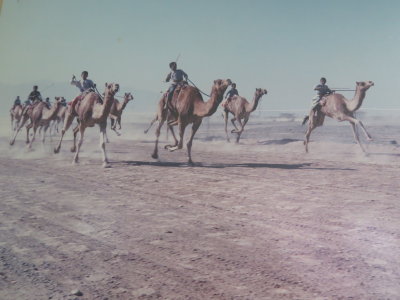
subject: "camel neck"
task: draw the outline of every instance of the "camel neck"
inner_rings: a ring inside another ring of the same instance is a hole
[[[260,95],[255,94],[253,98],[253,100],[250,105],[249,104],[246,110],[248,112],[252,112],[257,108],[260,98],[261,100],[262,94]]]
[[[46,104],[43,103],[43,108],[45,111],[44,110],[42,119],[45,120],[47,120],[55,118],[58,112],[59,105],[58,104],[54,104],[50,109],[47,109]]]
[[[361,106],[366,94],[365,90],[361,90],[360,88],[356,88],[356,91],[354,96],[352,100],[350,100],[347,104],[347,109],[352,112],[353,112],[359,109]]]

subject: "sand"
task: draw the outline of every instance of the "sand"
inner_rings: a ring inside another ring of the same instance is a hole
[[[106,145],[112,168],[101,169],[101,154],[98,145],[98,129],[88,129],[79,165],[72,167],[71,132],[58,155],[51,153],[56,141],[35,142],[32,151],[26,150],[23,132],[13,147],[8,146],[8,133],[1,136],[0,172],[0,299],[269,299],[400,299],[400,171],[400,132],[397,124],[365,123],[375,140],[366,144],[370,156],[364,156],[353,141],[350,125],[330,122],[311,136],[310,154],[305,154],[302,142],[304,129],[296,122],[251,121],[239,145],[225,142],[222,122],[203,124],[194,142],[192,154],[195,166],[187,166],[185,149],[171,153],[162,148],[166,143],[164,131],[160,145],[160,160],[156,161],[150,157],[153,148],[154,130],[145,136],[142,131],[146,124],[123,121],[122,137],[109,132],[111,143]],[[70,295],[74,289],[81,291],[83,296]]]

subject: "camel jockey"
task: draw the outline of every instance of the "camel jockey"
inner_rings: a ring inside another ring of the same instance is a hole
[[[172,100],[173,94],[175,90],[178,85],[183,83],[188,80],[188,75],[182,70],[181,69],[177,69],[177,65],[176,62],[171,62],[169,65],[171,71],[167,76],[165,80],[165,82],[170,82],[168,81],[172,80],[172,82],[167,92],[168,94],[167,101],[169,102]]]
[[[17,106],[19,106],[17,105],[21,106],[21,101],[19,96],[18,95],[14,102],[14,106],[13,104],[12,110]]]
[[[28,99],[32,101],[32,103],[35,103],[35,100],[42,101],[42,97],[39,91],[38,90],[38,86],[36,85],[34,86],[33,87],[33,91],[28,95]]]
[[[83,99],[85,95],[94,90],[96,86],[93,82],[93,81],[87,78],[88,76],[88,72],[84,70],[81,74],[81,78],[82,78],[79,82],[76,78],[74,74],[70,83],[71,85],[75,85],[80,91],[81,93],[73,100],[69,103],[71,108],[72,112],[77,102]]]
[[[225,97],[225,100],[221,103],[222,107],[225,107],[229,101],[230,101],[233,96],[238,95],[239,95],[237,90],[236,87],[236,83],[232,83],[231,88],[227,93]]]
[[[66,99],[63,97],[62,96],[60,101],[61,105],[65,107],[66,105],[67,107]]]
[[[320,105],[319,104],[322,98],[327,95],[331,94],[333,92],[326,84],[326,78],[322,77],[320,80],[320,84],[319,84],[316,86],[315,86],[314,90],[317,91],[317,95],[313,98],[312,105],[312,109],[315,111],[317,111]]]
[[[46,96],[45,103],[47,107],[48,108],[52,107],[51,106],[50,100],[48,96],[47,98]]]

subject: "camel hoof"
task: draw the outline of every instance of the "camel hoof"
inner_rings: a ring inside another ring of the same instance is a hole
[[[72,152],[76,152],[76,147],[71,147],[70,151]]]
[[[188,165],[193,167],[194,166],[195,166],[194,162],[190,159],[189,158]]]
[[[77,166],[79,163],[78,159],[77,161],[73,160],[72,163],[73,166]]]
[[[12,147],[14,145],[15,141],[10,141],[9,145],[10,144]]]
[[[158,154],[156,153],[154,153],[150,156],[154,159],[158,159]]]
[[[103,168],[111,168],[111,166],[108,162],[104,162],[102,165]]]
[[[171,152],[172,152],[179,149],[179,147],[178,146],[175,146],[171,147],[166,148]]]
[[[59,153],[60,148],[59,150],[59,148],[54,148],[54,152],[55,154]]]

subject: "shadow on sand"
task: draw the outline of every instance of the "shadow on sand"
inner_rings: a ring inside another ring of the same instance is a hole
[[[353,171],[357,169],[347,168],[325,167],[313,167],[312,163],[290,164],[279,164],[257,163],[217,163],[213,164],[207,163],[199,163],[197,162],[191,165],[187,163],[175,162],[166,162],[156,161],[152,162],[144,161],[116,161],[111,164],[120,164],[132,166],[145,166],[168,167],[187,167],[210,168],[261,168],[284,169],[292,169],[315,170],[330,170]]]
[[[285,139],[274,140],[258,141],[257,144],[260,145],[284,145],[289,143],[302,141],[304,140],[294,139],[285,138]]]

